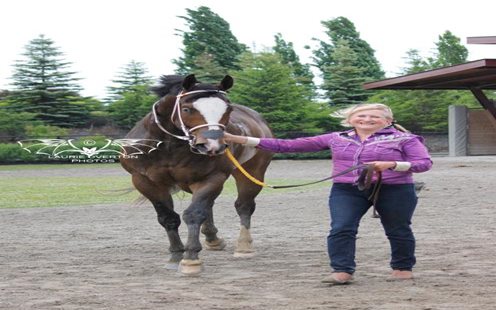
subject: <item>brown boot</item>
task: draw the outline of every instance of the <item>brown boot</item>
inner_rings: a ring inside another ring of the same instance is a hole
[[[412,271],[404,270],[393,270],[392,275],[392,279],[397,280],[409,280],[413,279],[413,275]]]
[[[351,274],[344,272],[334,272],[329,276],[327,277],[320,282],[333,285],[343,285],[352,283],[354,279],[353,278],[352,274]]]

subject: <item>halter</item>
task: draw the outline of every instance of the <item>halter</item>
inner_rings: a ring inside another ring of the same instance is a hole
[[[200,128],[211,126],[218,126],[225,130],[225,125],[218,123],[208,123],[199,125],[188,129],[185,125],[182,119],[180,111],[180,99],[185,96],[192,94],[199,93],[220,93],[226,95],[226,92],[219,90],[194,90],[196,91],[185,92],[181,91],[176,97],[176,99],[171,116],[170,120],[174,125],[174,118],[175,114],[177,114],[180,126],[180,128],[183,132],[183,136],[173,134],[164,128],[160,123],[157,116],[156,107],[160,101],[160,100],[154,103],[152,109],[154,120],[156,124],[162,131],[171,136],[181,140],[188,141],[190,146],[194,148],[194,136],[192,132]]]

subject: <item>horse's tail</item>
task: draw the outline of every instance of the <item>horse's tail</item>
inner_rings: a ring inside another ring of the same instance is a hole
[[[141,206],[147,202],[150,201],[145,196],[141,195],[133,201],[132,205],[135,206]],[[173,195],[177,193],[181,190],[178,186],[173,186],[169,191],[170,194]],[[131,190],[135,190],[134,188]]]

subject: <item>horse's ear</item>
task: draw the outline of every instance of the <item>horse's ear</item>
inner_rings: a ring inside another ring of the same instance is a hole
[[[233,85],[234,82],[232,77],[230,75],[226,75],[221,82],[219,86],[220,90],[224,90],[223,91],[230,89]]]
[[[183,81],[182,86],[184,90],[188,90],[192,87],[198,82],[194,74],[189,74],[191,75],[186,76]]]

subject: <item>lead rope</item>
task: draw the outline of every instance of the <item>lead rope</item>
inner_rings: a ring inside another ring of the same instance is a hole
[[[349,172],[363,168],[366,168],[361,173],[358,182],[358,189],[362,191],[370,188],[374,171],[373,165],[369,165],[363,164],[351,167],[334,175],[315,181],[299,184],[287,185],[273,186],[259,180],[254,177],[245,170],[233,155],[230,150],[226,148],[225,154],[238,170],[252,182],[262,187],[268,187],[274,189],[291,188],[305,186],[323,182],[345,174]],[[375,207],[378,199],[380,190],[382,183],[382,173],[377,171],[377,179],[371,194],[367,199],[373,203],[373,211],[372,218],[380,218]]]
[[[226,155],[231,161],[238,170],[245,176],[254,183],[260,186],[265,187],[276,189],[289,188],[305,186],[315,184],[329,180],[348,173],[352,171],[360,169],[365,168],[361,173],[359,178],[358,183],[359,190],[364,190],[370,188],[373,172],[374,174],[374,169],[373,165],[364,164],[353,166],[338,173],[334,175],[315,181],[305,183],[289,185],[280,185],[278,186],[270,185],[257,179],[248,173],[241,165],[233,155],[229,149],[227,148],[225,152]],[[375,203],[377,200],[380,187],[381,175],[379,172],[377,182],[374,187],[372,194],[368,199]]]

